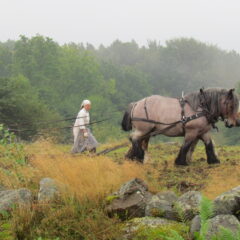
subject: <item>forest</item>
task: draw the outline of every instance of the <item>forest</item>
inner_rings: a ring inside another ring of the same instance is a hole
[[[10,40],[0,43],[0,122],[23,140],[32,140],[44,134],[56,137],[59,142],[72,142],[71,126],[79,110],[82,99],[90,99],[92,103],[91,120],[95,122],[102,121],[92,126],[94,133],[100,142],[105,142],[110,139],[116,139],[124,135],[120,128],[120,123],[123,112],[129,103],[153,94],[157,94],[174,97],[181,97],[182,92],[187,93],[198,90],[202,87],[212,87],[235,88],[240,94],[240,55],[234,51],[226,51],[217,47],[189,38],[172,39],[163,44],[155,40],[149,41],[147,46],[140,46],[133,40],[129,42],[114,41],[110,46],[101,45],[97,48],[90,44],[76,43],[60,44],[48,37],[37,35],[30,38],[21,35],[17,41]],[[220,126],[222,144],[240,144],[240,136],[236,130],[226,130]],[[66,118],[70,121],[58,121]]]

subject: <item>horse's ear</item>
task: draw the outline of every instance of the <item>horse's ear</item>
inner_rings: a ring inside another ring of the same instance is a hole
[[[228,98],[232,99],[233,97],[233,92],[235,91],[234,87],[232,90],[231,88],[228,92]]]

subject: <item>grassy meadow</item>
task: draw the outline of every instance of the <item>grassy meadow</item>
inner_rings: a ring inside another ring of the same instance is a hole
[[[216,150],[221,161],[220,165],[209,166],[206,161],[204,146],[198,146],[193,156],[194,160],[188,167],[174,167],[174,160],[180,147],[178,143],[169,143],[151,144],[149,151],[149,160],[147,164],[143,165],[124,159],[124,155],[128,149],[128,146],[111,152],[105,155],[97,156],[86,154],[70,155],[70,145],[59,145],[47,140],[40,140],[31,144],[16,144],[0,145],[0,173],[1,189],[8,189],[27,188],[32,191],[34,198],[33,204],[28,208],[17,207],[10,213],[2,212],[0,223],[0,239],[4,240],[17,239],[46,240],[79,239],[94,240],[121,239],[123,223],[116,217],[108,218],[104,209],[108,201],[107,196],[118,189],[125,182],[136,177],[145,180],[149,186],[150,191],[154,193],[171,189],[179,195],[190,190],[200,190],[208,199],[213,199],[221,193],[239,185],[240,177],[240,165],[239,160],[240,146],[217,146]],[[36,201],[39,188],[39,180],[44,177],[52,177],[61,185],[62,196],[49,204],[40,204]],[[118,141],[100,146],[99,151],[125,143],[124,141]],[[184,239],[190,239],[185,231]],[[158,238],[148,238],[153,240]]]

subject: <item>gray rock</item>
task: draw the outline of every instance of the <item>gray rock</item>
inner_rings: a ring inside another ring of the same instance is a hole
[[[49,202],[53,200],[59,193],[58,188],[55,181],[53,179],[49,178],[42,178],[40,182],[40,189],[38,195],[38,201],[41,202]]]
[[[148,217],[139,218],[135,218],[131,220],[126,224],[126,228],[125,229],[127,233],[129,233],[136,232],[139,228],[144,227],[148,227],[153,228],[165,225],[172,223],[173,222],[163,218],[158,218],[152,217],[146,216]]]
[[[214,215],[226,214],[230,214],[237,215],[237,211],[238,213],[240,210],[240,186],[234,188],[229,191],[224,193],[217,197],[214,201]]]
[[[169,220],[162,218],[148,217],[144,217],[142,218],[136,218],[132,219],[126,223],[124,230],[124,235],[123,239],[130,240],[134,238],[134,236],[139,229],[142,229],[146,227],[147,229],[151,228],[155,228],[168,225],[171,224],[180,224],[182,227],[183,225],[182,223],[178,223],[174,221]]]
[[[206,236],[206,240],[211,240],[211,238],[215,235],[220,232],[221,228],[223,227],[230,230],[234,232],[237,232],[240,228],[240,224],[238,220],[235,216],[231,215],[219,215],[209,220],[208,224],[208,228]]]
[[[146,204],[149,200],[148,199],[150,198],[149,193],[142,194],[139,190],[138,192],[132,193],[132,194],[121,198],[113,199],[113,200],[110,205],[108,205],[106,209],[108,213],[109,216],[112,216],[116,214],[123,220],[124,220],[137,217],[144,217],[145,215],[145,210]]]
[[[117,198],[113,199],[111,203],[107,206],[106,210],[107,210],[109,216],[112,216],[116,214],[123,220],[138,217],[144,217],[145,215],[145,208],[147,203],[151,197],[152,195],[148,192],[147,191],[147,186],[142,180],[138,179],[134,179],[130,181],[121,186],[121,187],[117,194]]]
[[[202,197],[201,193],[197,191],[189,191],[178,198],[174,205],[174,210],[178,213],[180,220],[190,220],[194,218],[194,216],[198,215],[199,211],[200,204]],[[185,219],[182,219],[183,218]]]
[[[127,182],[121,186],[118,192],[119,197],[123,197],[127,195],[129,195],[133,193],[138,192],[140,191],[143,195],[147,190],[148,192],[148,187],[146,183],[143,180],[136,178]]]
[[[163,192],[157,193],[157,195],[160,200],[164,200],[172,204],[176,202],[178,198],[176,194],[175,193],[171,191],[166,191],[168,192]]]
[[[194,233],[196,232],[200,232],[201,226],[201,220],[199,215],[198,215],[194,217],[191,222],[190,230],[190,234],[192,238],[194,237]]]
[[[148,203],[147,203],[145,211],[145,216],[162,217],[172,220],[176,220],[177,217],[176,214],[173,209],[173,203],[170,201],[163,200],[163,197],[161,200],[158,195],[154,195]]]
[[[4,185],[0,184],[0,191],[4,191],[7,190]]]
[[[21,205],[28,205],[30,204],[32,200],[32,196],[31,192],[27,189],[21,188],[23,189],[13,190],[9,190],[1,191],[0,194],[0,211],[10,211],[14,206]]]

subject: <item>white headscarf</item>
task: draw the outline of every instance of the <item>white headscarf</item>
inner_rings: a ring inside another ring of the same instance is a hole
[[[81,104],[81,108],[82,108],[86,105],[90,105],[92,103],[90,101],[86,99],[87,100],[83,100]]]

